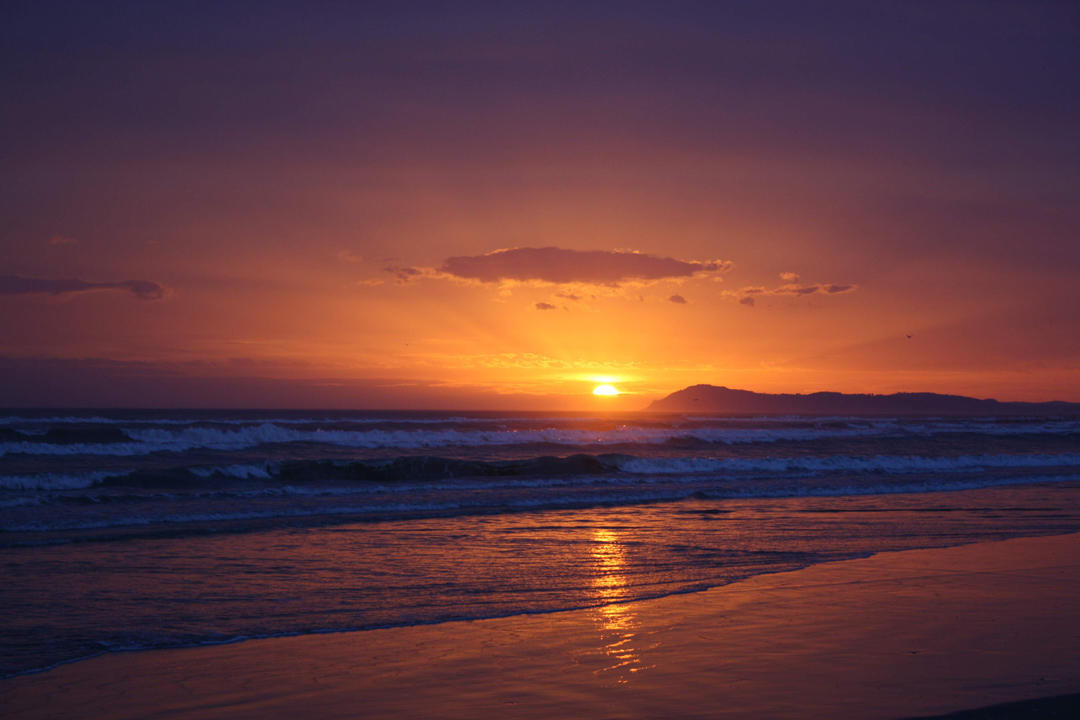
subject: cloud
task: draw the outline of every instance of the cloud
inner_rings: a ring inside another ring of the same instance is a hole
[[[804,295],[817,293],[819,289],[818,286],[802,286],[791,284],[776,288],[771,292],[774,294]]]
[[[747,287],[734,291],[725,291],[722,296],[737,300],[740,304],[750,307],[754,307],[754,297],[759,296],[777,296],[788,295],[798,297],[817,294],[830,295],[843,294],[853,292],[858,289],[859,285],[822,284],[824,283],[800,285],[795,282],[790,282],[771,289],[759,286]],[[788,280],[796,280],[800,277],[793,273],[782,273],[781,278]]]
[[[147,300],[162,299],[167,291],[164,286],[154,281],[132,280],[117,282],[96,282],[73,279],[58,279],[54,280],[22,277],[13,275],[0,276],[0,295],[50,295],[59,296],[96,291],[109,291],[116,290],[130,292],[140,299]]]
[[[809,285],[804,285],[790,284],[781,286],[773,290],[771,294],[786,294],[797,295],[822,294],[840,294],[854,291],[858,287],[854,285],[819,284]]]
[[[354,262],[358,263],[364,261],[364,256],[349,250],[343,250],[337,253],[337,257],[342,260],[348,262]]]
[[[524,282],[543,284],[570,284],[613,285],[628,281],[655,281],[669,279],[687,278],[701,274],[727,271],[734,265],[729,261],[685,261],[630,251],[583,251],[553,247],[500,249],[484,255],[450,257],[436,271],[443,276],[485,283]]]
[[[556,293],[555,296],[561,298],[576,302],[584,301],[584,296],[579,295],[572,293]]]
[[[798,274],[790,272],[780,273],[780,278],[786,282],[790,283],[794,283],[798,281],[800,277]]]
[[[853,291],[857,289],[858,285],[841,285],[831,284],[827,285],[819,286],[820,291],[826,294],[841,294]]]
[[[676,294],[669,297],[668,300],[673,303],[678,304],[687,304],[687,300],[681,295]]]
[[[558,309],[558,306],[545,302],[539,302],[535,303],[535,310],[554,310]]]
[[[399,284],[407,284],[420,277],[430,274],[429,269],[409,267],[390,266],[384,268],[384,271],[390,273],[395,276],[395,281]]]
[[[79,241],[74,238],[59,235],[55,235],[49,238],[48,242],[53,245],[64,245],[75,244]]]

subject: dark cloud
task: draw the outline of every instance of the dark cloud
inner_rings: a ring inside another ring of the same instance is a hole
[[[556,293],[555,296],[561,298],[576,302],[583,301],[585,298],[582,296],[571,293]]]
[[[858,287],[854,285],[839,285],[832,284],[820,286],[820,291],[826,294],[838,294],[850,292],[855,290]]]
[[[673,303],[680,304],[687,304],[687,300],[681,295],[676,294],[669,297],[668,300]]]
[[[488,283],[511,281],[559,284],[577,283],[611,285],[630,280],[651,281],[673,278],[684,278],[705,273],[727,271],[734,265],[728,261],[686,261],[627,251],[584,251],[552,247],[503,249],[477,256],[460,256],[448,258],[437,272],[458,278]]]
[[[539,302],[535,303],[535,310],[554,310],[558,309],[558,306],[545,302]]]
[[[384,271],[392,274],[398,284],[407,284],[412,281],[425,274],[424,270],[418,268],[408,267],[389,266],[384,268]]]
[[[130,292],[140,299],[147,300],[161,299],[166,295],[164,286],[154,281],[132,280],[117,282],[96,282],[73,279],[51,279],[29,278],[12,275],[0,276],[0,295],[49,295],[60,296],[87,292],[116,290]]]
[[[722,294],[729,298],[736,299],[740,304],[750,307],[754,307],[754,296],[772,296],[789,295],[799,297],[817,294],[834,295],[852,292],[858,289],[859,285],[820,284],[801,285],[794,282],[793,282],[770,289],[763,287],[746,287],[736,291],[727,291]],[[798,279],[798,275],[791,273],[784,273],[780,276],[786,280]]]
[[[817,293],[819,291],[819,287],[815,285],[809,286],[802,286],[791,284],[792,285],[783,286],[774,290],[774,294],[779,294],[804,295]]]
[[[790,284],[779,287],[772,291],[773,294],[787,294],[800,296],[814,294],[840,294],[854,291],[858,287],[854,285],[819,284],[809,285],[804,285]]]

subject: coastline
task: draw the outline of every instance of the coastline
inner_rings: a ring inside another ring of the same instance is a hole
[[[0,699],[8,717],[283,717],[314,713],[322,717],[384,716],[423,717],[714,717],[722,707],[725,717],[901,718],[937,715],[1080,691],[1080,627],[1074,608],[1080,585],[1080,533],[887,553],[754,578],[710,590],[632,603],[559,613],[332,634],[249,640],[238,644],[111,654],[0,682]]]
[[[1075,717],[1080,714],[1080,693],[999,704],[973,710],[960,711],[932,717],[910,718],[904,720],[1040,720],[1046,718],[1056,718]]]

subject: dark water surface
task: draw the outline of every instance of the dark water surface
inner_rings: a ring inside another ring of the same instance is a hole
[[[1080,421],[1073,419],[737,418],[648,415],[584,416],[400,413],[187,413],[16,413],[0,420],[0,671],[7,676],[106,651],[229,641],[245,637],[340,630],[563,610],[701,589],[758,574],[883,551],[1080,531]]]

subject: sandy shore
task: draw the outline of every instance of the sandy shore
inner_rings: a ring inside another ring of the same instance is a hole
[[[250,641],[226,646],[114,654],[0,682],[0,703],[7,718],[268,717],[413,717],[417,718],[550,717],[622,718],[643,717],[810,718],[896,718],[933,715],[1019,700],[1078,692],[1080,683],[1080,534],[883,554],[870,558],[819,565],[801,571],[761,577],[705,592],[566,613],[328,635]]]

